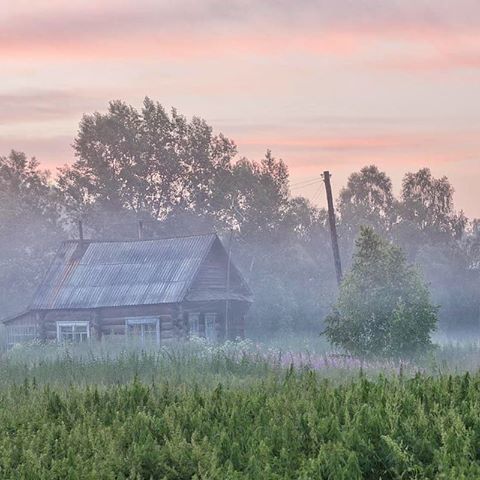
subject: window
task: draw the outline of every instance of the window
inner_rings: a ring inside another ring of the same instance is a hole
[[[188,316],[188,320],[189,336],[192,337],[199,337],[201,332],[200,331],[200,314],[198,313],[189,313]]]
[[[125,328],[126,326],[126,335],[130,337],[135,337],[139,339],[142,344],[149,342],[160,344],[160,319],[157,317],[144,317],[140,318],[132,318],[126,319]]]
[[[217,313],[188,313],[188,329],[190,337],[201,337],[213,342],[217,341],[217,332],[216,327]]]
[[[90,336],[90,326],[88,321],[73,321],[71,322],[56,322],[57,332],[57,341],[62,342],[73,343],[84,342],[88,340]]]
[[[208,341],[215,342],[217,341],[217,335],[216,324],[217,314],[215,313],[206,313],[205,316],[205,337]]]
[[[16,344],[30,342],[38,338],[38,330],[36,325],[22,325],[18,326],[16,325],[14,326],[9,326],[7,329],[7,343],[8,347],[12,347]]]

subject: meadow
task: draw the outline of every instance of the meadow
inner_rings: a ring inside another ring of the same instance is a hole
[[[196,341],[157,349],[116,344],[96,344],[75,346],[37,345],[17,347],[2,356],[0,372],[0,479],[53,479],[339,479],[480,478],[480,402],[479,345],[446,345],[414,362],[363,361],[327,351],[321,342],[308,344],[310,350],[288,351],[277,346],[243,342],[214,346]]]

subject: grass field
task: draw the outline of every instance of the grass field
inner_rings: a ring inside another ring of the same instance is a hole
[[[34,346],[17,348],[2,357],[0,372],[0,479],[90,479],[164,479],[337,479],[480,478],[480,374],[476,373],[480,359],[478,346],[446,346],[416,363],[364,362],[323,352],[321,347],[314,351],[291,353],[246,342],[214,347],[199,342],[160,349],[127,349],[122,345],[95,345],[74,347]]]

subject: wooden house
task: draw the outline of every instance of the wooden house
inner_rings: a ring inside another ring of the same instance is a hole
[[[66,241],[60,247],[45,277],[37,290],[27,312],[5,320],[9,345],[36,339],[81,342],[93,338],[124,335],[144,341],[148,340],[158,343],[174,339],[186,339],[192,336],[204,337],[211,341],[220,341],[244,337],[244,317],[252,301],[252,293],[238,269],[234,265],[217,234],[132,241]]]

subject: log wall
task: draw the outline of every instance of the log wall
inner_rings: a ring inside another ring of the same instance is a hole
[[[170,304],[75,310],[58,310],[38,312],[32,312],[11,322],[7,327],[34,326],[37,330],[39,340],[56,340],[57,332],[57,322],[88,321],[90,326],[90,337],[97,339],[110,336],[125,335],[126,327],[126,319],[146,317],[160,317],[160,335],[161,341],[165,341],[188,338],[188,314],[193,313],[200,315],[200,323],[205,333],[205,314],[216,314],[216,329],[218,342],[227,339],[234,339],[244,337],[244,312],[249,305],[243,306],[243,302],[229,301],[229,324],[228,333],[225,323],[226,301],[198,301],[179,304]]]

